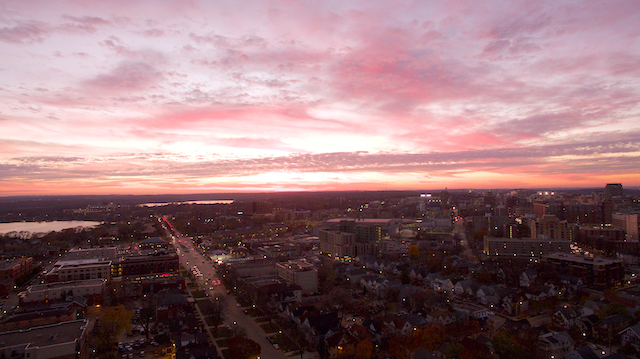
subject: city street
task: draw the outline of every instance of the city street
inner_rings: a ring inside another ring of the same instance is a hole
[[[173,242],[180,259],[180,263],[189,271],[196,265],[203,277],[198,277],[198,282],[208,295],[212,298],[219,297],[226,305],[224,313],[224,323],[233,328],[235,326],[244,330],[248,338],[260,344],[261,348],[261,356],[264,358],[272,358],[283,359],[288,357],[280,350],[275,348],[266,338],[266,334],[250,316],[244,313],[233,296],[226,293],[226,288],[222,285],[218,285],[206,284],[213,282],[218,279],[215,270],[211,264],[210,259],[206,258],[195,248],[191,239],[186,237],[176,236]],[[208,289],[213,285],[213,290]]]

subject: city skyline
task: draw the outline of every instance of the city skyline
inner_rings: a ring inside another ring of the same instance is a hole
[[[567,1],[466,2],[462,1],[381,3],[351,1],[312,3],[294,2],[119,1],[97,2],[0,1],[0,196],[87,194],[159,194],[166,193],[444,189],[602,187],[607,183],[621,183],[626,187],[640,186],[640,3],[632,1],[574,3]]]

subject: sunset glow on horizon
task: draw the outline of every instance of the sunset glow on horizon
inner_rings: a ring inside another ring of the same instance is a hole
[[[640,1],[450,1],[408,2],[335,1],[321,2],[271,1],[14,1],[0,1],[0,196],[74,194],[157,194],[170,193],[497,188],[603,187],[607,182],[640,187]]]

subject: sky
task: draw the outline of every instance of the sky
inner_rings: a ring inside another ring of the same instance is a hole
[[[184,1],[98,1],[0,0],[0,196],[29,195],[196,193],[294,191],[600,187],[612,182],[640,186],[640,4],[637,0],[551,1],[348,1]]]

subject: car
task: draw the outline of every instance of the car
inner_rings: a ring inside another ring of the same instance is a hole
[[[145,351],[143,350],[141,350],[139,354],[140,354],[141,357],[144,357],[145,355]]]
[[[133,359],[134,358],[134,354],[133,353],[129,353],[128,355],[128,359]]]
[[[276,343],[274,343],[273,346],[275,349],[279,349],[279,345]]]

